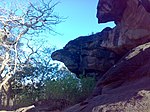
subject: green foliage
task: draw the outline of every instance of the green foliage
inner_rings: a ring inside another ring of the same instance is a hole
[[[81,77],[80,79],[76,77],[76,76],[67,70],[65,69],[61,70],[58,70],[56,74],[54,74],[58,76],[54,78],[56,79],[47,79],[43,82],[44,84],[43,86],[37,85],[41,83],[36,83],[36,87],[34,84],[22,85],[20,86],[21,90],[17,92],[17,90],[14,91],[16,96],[16,105],[19,107],[30,105],[36,101],[38,101],[42,99],[64,99],[71,102],[71,104],[75,104],[80,102],[86,99],[91,93],[96,83],[94,78],[89,77],[85,78]],[[63,77],[62,75],[63,73]]]
[[[46,96],[49,98],[60,99],[65,99],[71,101],[73,104],[78,103],[86,99],[91,93],[94,87],[95,83],[95,82],[94,78],[83,78],[79,79],[74,76],[70,74],[67,74],[69,75],[65,77],[58,80],[50,80],[46,82],[46,86],[45,88],[46,92]]]
[[[80,94],[81,98],[81,100],[84,100],[85,99],[90,95],[94,88],[96,83],[95,78],[89,77],[84,78],[86,77],[82,78],[81,77],[80,81],[82,88],[81,86],[82,89]]]
[[[18,107],[25,106],[27,106],[41,99],[45,99],[46,98],[44,88],[45,83],[44,85],[45,80],[50,80],[55,76],[59,76],[55,74],[60,72],[58,72],[58,68],[59,64],[57,63],[51,63],[51,53],[54,48],[49,48],[51,47],[44,48],[44,46],[41,50],[35,51],[37,52],[31,55],[30,54],[26,54],[30,59],[30,61],[28,63],[21,63],[19,67],[18,65],[18,70],[15,75],[11,80],[12,84],[13,92],[11,92],[12,96],[12,99],[14,99],[14,105]],[[23,64],[23,66],[21,65]]]
[[[78,78],[65,67],[56,63],[51,62],[51,58],[50,55],[53,50],[54,49],[49,48],[45,48],[36,52],[34,55],[30,56],[30,60],[28,64],[21,66],[19,70],[15,75],[12,80],[13,84],[12,83],[13,91],[13,98],[15,98],[15,106],[19,107],[26,106],[30,105],[40,100],[47,99],[64,99],[71,102],[73,104],[78,103],[86,99],[91,93],[95,85],[95,81],[94,78],[86,77],[88,78],[82,77]]]

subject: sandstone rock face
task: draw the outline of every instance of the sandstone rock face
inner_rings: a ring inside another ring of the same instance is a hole
[[[91,97],[85,101],[73,107],[66,110],[65,112],[116,112],[149,112],[150,110],[150,59],[150,42],[143,45],[141,45],[135,48],[125,55],[118,63],[105,73],[101,79],[99,80]]]
[[[136,0],[108,0],[109,2],[104,1],[106,0],[99,0],[97,15],[99,22],[103,23],[104,22],[115,21],[116,25],[116,26],[112,31],[108,31],[109,34],[107,38],[102,42],[101,46],[112,50],[120,54],[120,53],[124,54],[125,53],[132,48],[136,47],[136,46],[150,41],[150,24],[149,26],[150,20],[150,13],[146,11],[150,9],[147,8],[150,7],[150,2],[147,0],[140,0],[142,1]],[[109,17],[114,19],[106,19],[104,18],[109,18]],[[109,5],[110,3],[114,5],[111,6]]]
[[[131,49],[141,44],[143,44],[150,41],[150,24],[149,26],[150,20],[150,13],[146,11],[149,10],[149,6],[150,2],[147,0],[99,0],[99,2],[97,8],[97,15],[99,22],[100,23],[112,21],[115,21],[116,25],[117,26],[112,29],[108,28],[105,29],[101,32],[93,35],[87,36],[83,36],[71,41],[62,49],[57,51],[52,54],[52,58],[55,60],[58,60],[62,62],[67,66],[69,70],[78,75],[82,74],[85,76],[94,76],[98,78],[100,78],[110,67],[116,63],[119,58],[119,56],[123,56],[126,53]]]
[[[119,55],[118,55],[112,51],[106,49],[101,47],[100,45],[105,38],[108,34],[107,32],[113,29],[109,28],[105,28],[102,32],[88,36],[83,36],[69,42],[63,49],[56,51],[52,54],[52,58],[56,60],[58,60],[62,62],[67,66],[70,71],[78,75],[91,76],[93,76],[97,78],[98,79],[112,66],[116,63],[119,58]]]
[[[97,8],[97,13],[98,23],[104,23],[110,21],[116,21],[114,22],[120,21],[123,15],[123,13],[127,5],[126,4],[126,0],[99,0]]]
[[[150,13],[150,1],[148,0],[139,0],[139,1],[144,7],[146,11]]]
[[[101,67],[104,67],[104,63],[108,63],[112,62],[107,69],[104,70],[103,74],[100,74],[100,76],[96,86],[93,91],[92,95],[85,101],[65,110],[64,112],[150,112],[150,24],[150,0],[99,0],[97,10],[97,15],[99,23],[114,21],[117,25],[112,29],[107,28],[100,33],[91,36],[86,39],[80,43],[78,39],[70,42],[71,43],[79,43],[74,47],[78,50],[73,49],[75,44],[69,44],[62,50],[67,50],[67,52],[73,54],[78,53],[78,55],[73,55],[79,60],[75,62],[77,63],[71,62],[78,66],[76,70],[77,71],[83,72],[84,70],[92,72],[98,71],[98,73],[103,73]],[[61,61],[60,56],[63,54],[57,51],[53,54],[53,58],[58,59]],[[62,61],[68,60],[68,56],[69,60],[73,61],[73,57],[64,55],[67,57]],[[108,51],[108,55],[104,54]],[[121,59],[117,58],[121,55]],[[96,60],[95,64],[93,60]],[[113,58],[111,57],[113,53]],[[98,56],[101,55],[101,58]],[[105,59],[105,61],[101,61]]]

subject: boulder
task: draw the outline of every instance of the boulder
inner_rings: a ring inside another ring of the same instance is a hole
[[[109,28],[105,28],[102,32],[94,34],[87,36],[83,36],[79,37],[76,39],[69,42],[63,49],[55,51],[56,52],[52,53],[52,59],[60,61],[64,63],[69,70],[77,75],[96,77],[96,79],[98,79],[112,66],[119,60],[120,56],[115,53],[100,46],[100,45],[105,38],[108,34],[107,32],[113,29]]]
[[[71,41],[62,49],[57,51],[52,54],[52,59],[61,61],[62,62],[67,66],[70,71],[74,73],[78,76],[81,74],[85,76],[93,76],[97,78],[98,79],[112,66],[118,61],[119,57],[124,55],[126,53],[131,49],[141,44],[143,44],[150,41],[150,24],[149,26],[150,20],[150,13],[147,11],[150,3],[148,0],[106,0],[108,1],[103,0],[99,0],[99,2],[97,8],[97,16],[99,23],[110,22],[108,21],[113,21],[117,24],[116,25],[113,29],[109,28],[105,28],[103,31],[92,35],[86,36],[82,36],[76,39]]]
[[[104,0],[99,0],[97,11],[97,16],[99,23],[113,21],[117,24],[116,25],[111,31],[108,31],[108,35],[104,41],[102,42],[101,46],[108,49],[112,50],[119,54],[123,54],[122,55],[126,53],[131,49],[141,44],[143,44],[150,41],[150,24],[149,26],[150,20],[150,13],[146,10],[149,10],[150,4],[149,0],[140,0],[142,1],[136,0],[108,0],[107,2]]]
[[[59,112],[63,110],[72,104],[71,103],[71,102],[65,99],[44,99],[39,101],[38,101],[34,103],[35,108],[36,109],[32,111],[31,109],[31,112]]]
[[[150,0],[99,0],[97,11],[97,17],[99,23],[103,23],[111,21],[115,22],[116,26],[112,29],[108,28],[105,29],[101,32],[94,35],[88,36],[85,40],[81,37],[68,43],[63,50],[67,50],[67,52],[73,54],[78,53],[78,55],[73,55],[79,60],[75,62],[77,63],[71,62],[79,66],[76,70],[86,74],[98,71],[97,73],[99,74],[98,81],[90,97],[86,99],[86,100],[67,109],[63,112],[149,112],[150,110],[150,48]],[[56,51],[53,55],[53,59],[58,59],[61,61],[62,59],[54,57],[58,57],[63,54],[56,55],[61,52]],[[107,68],[108,69],[103,69],[105,64],[111,62]],[[73,61],[75,59],[70,56],[69,60]],[[69,59],[66,57],[64,63]],[[75,47],[77,50],[72,47],[77,43]],[[82,42],[76,41],[78,40],[82,40]],[[68,44],[73,42],[74,44]],[[104,61],[102,60],[107,59]]]
[[[145,44],[144,44],[137,47],[132,50],[128,53],[114,66],[104,74],[98,82],[93,92],[92,96],[85,101],[77,105],[66,110],[64,111],[67,112],[109,112],[107,111],[114,112],[149,112],[150,108],[150,69],[149,71],[150,65],[150,56],[149,58],[150,50],[150,42]]]
[[[124,11],[127,6],[127,0],[99,0],[97,7],[97,13],[98,23],[105,23],[110,21],[114,21],[116,22],[120,21],[123,15]]]

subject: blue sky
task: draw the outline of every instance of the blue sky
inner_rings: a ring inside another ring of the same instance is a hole
[[[103,24],[98,24],[96,16],[96,9],[98,1],[99,0],[59,0],[60,2],[55,8],[55,12],[59,13],[60,16],[67,17],[67,19],[63,22],[55,26],[54,29],[57,32],[61,34],[62,35],[49,35],[49,42],[53,45],[57,47],[58,49],[64,47],[69,41],[74,39],[80,36],[89,35],[93,32],[94,33],[99,32],[103,29],[108,26],[113,27],[114,27],[114,25],[111,21],[111,23]]]
[[[96,11],[98,0],[52,0],[52,2],[56,2],[59,1],[60,3],[55,7],[54,12],[55,12],[61,16],[68,18],[63,22],[53,27],[56,32],[60,33],[60,35],[58,34],[53,35],[49,34],[46,31],[41,38],[46,37],[43,39],[47,40],[47,44],[52,46],[56,46],[58,50],[59,49],[63,48],[69,41],[74,39],[80,36],[85,36],[89,35],[93,33],[99,32],[106,27],[111,26],[109,27],[114,27],[114,26],[113,22],[102,24],[98,24],[98,21],[96,17]],[[8,0],[2,0],[5,1],[8,6],[8,3],[19,3],[24,4],[20,6],[25,6],[27,2],[27,1],[31,1],[36,3],[37,5],[39,1],[35,0],[12,0],[14,2],[8,2]],[[47,1],[49,0],[44,0]]]

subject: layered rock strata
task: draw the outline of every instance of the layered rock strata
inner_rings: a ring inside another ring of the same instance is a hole
[[[149,112],[150,110],[150,50],[150,1],[148,0],[99,0],[97,10],[97,14],[98,22],[101,23],[112,21],[116,22],[116,26],[112,29],[106,29],[97,35],[96,40],[93,40],[92,44],[88,44],[87,55],[90,55],[90,52],[92,52],[97,48],[104,49],[103,53],[99,51],[93,56],[98,57],[99,53],[103,56],[105,51],[110,51],[108,52],[116,55],[113,57],[114,63],[111,64],[111,67],[108,67],[100,76],[96,86],[93,91],[92,95],[85,101],[65,110],[65,112]],[[110,54],[105,57],[107,60],[108,62],[112,59]],[[56,51],[54,57],[59,57],[61,53],[58,51]],[[100,70],[100,66],[93,66],[96,67],[92,71]],[[89,41],[83,41],[81,45],[85,46],[87,42],[90,43]],[[89,45],[96,45],[93,43],[98,43],[94,49]],[[88,66],[86,69],[88,72],[89,67],[87,63],[85,63],[84,66]],[[84,53],[83,50],[79,50],[80,54]],[[95,64],[101,62],[98,59]],[[67,51],[71,54],[72,49]],[[89,57],[89,62],[93,59]],[[77,47],[80,45],[78,41]],[[59,58],[54,59],[60,59],[61,62],[63,60]],[[73,58],[68,59],[73,61]],[[81,64],[82,61],[77,61]],[[79,66],[79,69],[77,69],[78,72],[81,66]],[[79,60],[84,58],[82,56]],[[117,58],[121,56],[121,59]],[[72,44],[68,49],[71,48]],[[110,58],[106,58],[108,56]],[[101,71],[97,72],[100,73]]]
[[[110,28],[105,28],[102,32],[94,34],[87,36],[83,36],[79,37],[76,39],[69,42],[63,49],[55,51],[52,55],[52,57],[55,61],[56,60],[63,62],[70,71],[74,73],[78,76],[81,75],[83,76],[96,77],[96,79],[98,79],[112,66],[117,62],[120,57],[120,56],[113,52],[100,46],[102,42],[108,35],[108,33],[106,32],[113,30]]]
[[[125,55],[118,63],[105,73],[103,77],[99,80],[93,92],[93,94],[90,98],[83,102],[74,106],[74,107],[68,109],[64,112],[116,112],[149,112],[150,110],[150,59],[150,42],[143,45],[141,45],[135,48]]]
[[[108,31],[108,37],[102,42],[101,46],[114,51],[119,54],[123,54],[130,50],[138,45],[143,44],[150,41],[150,24],[149,26],[150,20],[150,13],[146,11],[148,10],[148,8],[150,5],[150,1],[148,0],[105,0],[99,0],[97,11],[97,16],[99,23],[113,21],[116,23],[116,27],[111,31]]]

